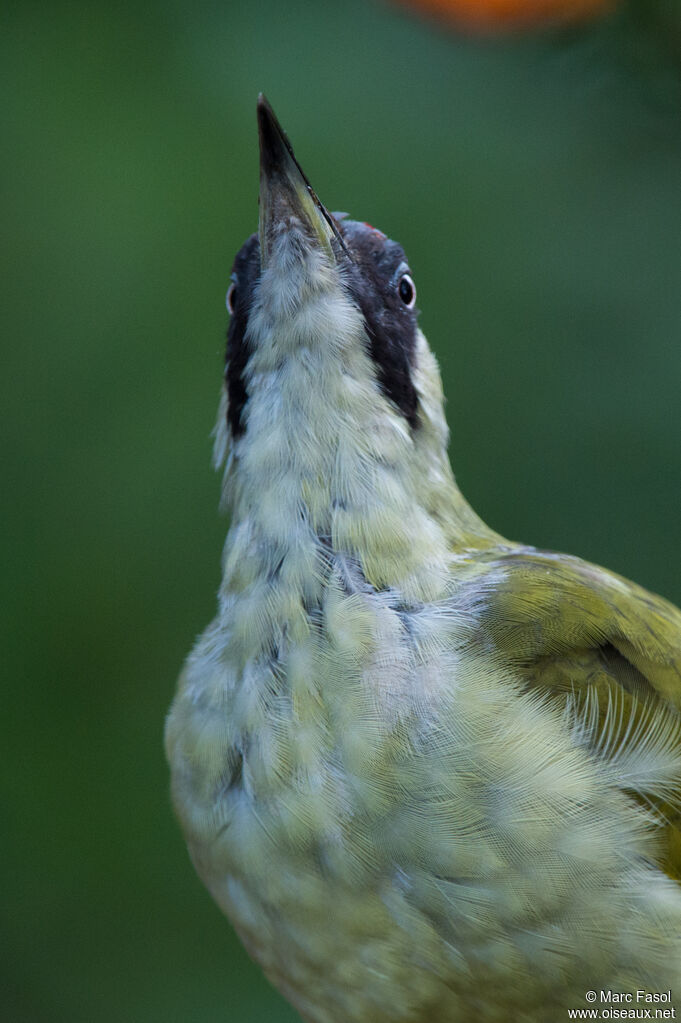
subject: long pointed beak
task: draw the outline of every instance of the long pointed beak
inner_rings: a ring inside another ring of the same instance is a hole
[[[342,248],[347,252],[336,222],[317,197],[296,158],[288,140],[265,96],[260,94],[257,107],[260,148],[260,189],[259,236],[262,268],[267,266],[276,237],[287,230],[294,218],[300,223],[313,244],[318,244],[331,260],[336,261],[331,239],[337,238]]]

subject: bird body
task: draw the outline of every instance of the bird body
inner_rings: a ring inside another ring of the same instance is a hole
[[[231,513],[217,617],[193,649],[181,678],[166,731],[174,803],[197,871],[255,959],[308,1023],[399,1023],[409,1021],[553,1021],[584,1005],[586,990],[681,996],[681,830],[681,611],[625,580],[581,560],[508,542],[487,527],[462,498],[449,466],[441,386],[436,362],[416,324],[411,275],[402,249],[371,226],[331,217],[313,193],[266,101],[260,100],[261,215],[259,236],[251,237],[236,259],[226,383],[217,426],[216,461],[226,462],[225,499]]]

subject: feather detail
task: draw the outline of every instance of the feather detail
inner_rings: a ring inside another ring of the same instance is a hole
[[[591,749],[613,785],[644,798],[681,806],[681,719],[676,711],[657,702],[637,705],[627,700],[623,691],[609,689],[606,696],[606,707],[603,711],[603,696],[592,686],[583,695],[573,691],[566,701],[564,716],[575,742]]]

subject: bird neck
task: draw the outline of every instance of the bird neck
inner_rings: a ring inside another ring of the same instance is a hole
[[[355,565],[363,582],[376,591],[394,590],[408,604],[444,599],[451,585],[452,561],[500,539],[476,516],[457,488],[446,453],[447,429],[442,410],[442,393],[436,363],[421,334],[419,357],[420,425],[413,431],[401,416],[378,401],[363,344],[327,345],[324,351],[300,344],[288,351],[286,359],[274,358],[262,344],[250,367],[251,380],[247,430],[235,443],[226,478],[226,495],[232,518],[225,551],[223,595],[255,589],[271,598],[274,591],[286,590],[292,598],[315,603],[330,555],[340,556]]]

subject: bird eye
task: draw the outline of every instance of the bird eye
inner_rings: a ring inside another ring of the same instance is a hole
[[[406,306],[410,309],[414,308],[416,297],[416,290],[412,277],[407,274],[403,274],[399,281],[398,290],[399,296]]]
[[[232,281],[226,294],[226,307],[231,316],[234,314],[236,299],[236,283]]]

